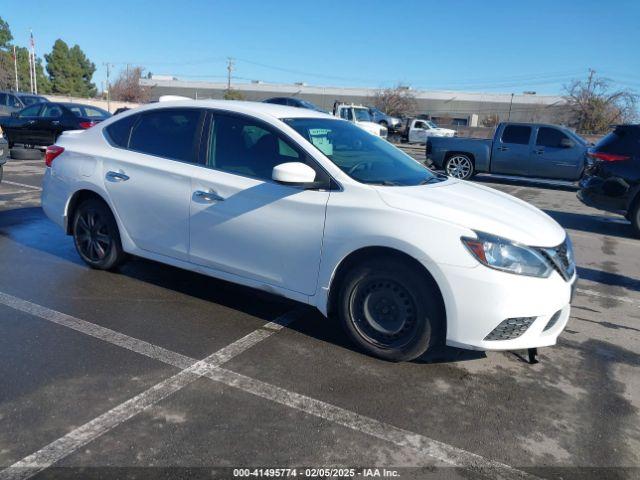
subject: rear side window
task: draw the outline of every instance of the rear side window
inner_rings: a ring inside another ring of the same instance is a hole
[[[130,115],[114,123],[105,128],[105,132],[108,140],[114,146],[122,148],[128,148],[129,141],[132,128],[139,116],[140,115]]]
[[[640,127],[619,127],[607,135],[597,143],[594,149],[599,152],[631,155],[640,155]]]
[[[531,127],[518,125],[508,125],[504,130],[502,137],[502,142],[504,143],[517,144],[528,145],[531,133]]]
[[[539,127],[536,142],[536,146],[542,146],[552,148],[562,148],[561,141],[566,138],[569,138],[565,134],[558,130],[553,128],[545,127]]]
[[[46,105],[43,109],[43,110],[40,114],[41,117],[45,117],[54,118],[62,117],[63,113],[62,109],[59,105],[53,104],[46,104]]]
[[[148,154],[186,162],[196,163],[195,152],[195,147],[199,140],[199,128],[202,111],[195,109],[159,109],[140,114],[140,119],[133,128],[129,144],[129,149]]]

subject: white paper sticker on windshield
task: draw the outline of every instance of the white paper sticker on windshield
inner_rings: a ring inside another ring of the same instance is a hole
[[[333,145],[330,140],[328,136],[330,130],[326,129],[310,129],[309,133],[311,141],[322,153],[328,156],[333,155]]]

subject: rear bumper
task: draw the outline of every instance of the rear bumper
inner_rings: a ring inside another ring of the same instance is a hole
[[[606,179],[598,176],[586,176],[579,182],[580,189],[577,195],[581,202],[588,206],[610,212],[625,215],[628,207],[629,199],[629,195],[628,184],[620,179],[614,177]]]

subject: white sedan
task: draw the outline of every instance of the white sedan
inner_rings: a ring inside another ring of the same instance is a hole
[[[314,111],[263,103],[187,100],[152,104],[123,113],[82,132],[66,132],[47,150],[42,202],[46,214],[73,237],[79,255],[92,268],[113,269],[132,254],[281,295],[317,307],[323,314],[337,316],[354,342],[369,353],[393,361],[413,359],[439,343],[481,350],[509,350],[553,345],[569,319],[571,290],[576,278],[571,246],[567,233],[547,215],[527,203],[486,187],[438,175],[380,138],[371,135],[347,121]]]

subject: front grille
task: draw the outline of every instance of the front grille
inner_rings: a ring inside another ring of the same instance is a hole
[[[491,332],[486,336],[484,340],[511,340],[520,337],[529,327],[533,323],[537,317],[519,317],[517,318],[508,318],[503,321]]]
[[[560,318],[561,316],[562,310],[559,310],[553,315],[545,327],[543,331],[546,331],[552,328],[557,322]]]
[[[550,248],[540,248],[538,249],[550,262],[553,267],[561,276],[563,278],[568,281],[572,278],[575,272],[575,264],[568,238],[563,243],[556,247]]]

